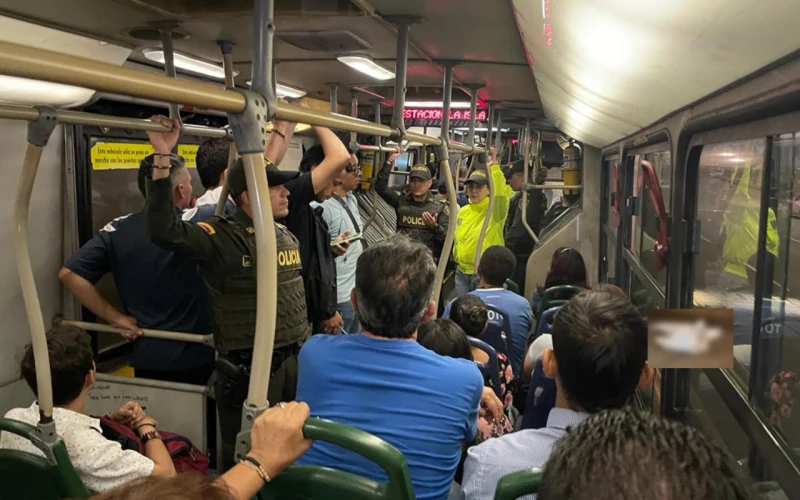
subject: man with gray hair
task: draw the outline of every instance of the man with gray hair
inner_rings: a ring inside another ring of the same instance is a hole
[[[462,445],[475,439],[480,405],[485,401],[493,415],[502,415],[502,407],[491,389],[484,390],[482,377],[476,365],[471,361],[440,356],[416,343],[418,325],[436,315],[436,303],[431,299],[436,269],[431,252],[427,247],[399,234],[364,251],[357,261],[355,289],[351,293],[352,304],[361,321],[362,331],[356,334],[332,336],[320,335],[310,338],[300,351],[297,400],[305,402],[312,408],[312,415],[353,426],[379,437],[397,448],[406,457],[417,499],[446,499],[461,456]],[[385,480],[385,473],[374,463],[350,451],[318,441],[297,463],[335,467],[376,480]]]

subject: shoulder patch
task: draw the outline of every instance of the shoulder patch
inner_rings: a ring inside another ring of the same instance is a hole
[[[212,226],[206,222],[198,222],[197,225],[207,233],[210,235],[215,235],[216,231],[213,226]]]

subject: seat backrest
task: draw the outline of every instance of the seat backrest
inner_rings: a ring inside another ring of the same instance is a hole
[[[543,473],[542,469],[528,469],[511,473],[501,478],[497,485],[494,500],[515,500],[520,497],[534,494],[538,492],[538,489]]]
[[[552,307],[559,305],[563,305],[571,299],[571,298],[584,290],[583,288],[577,286],[567,285],[561,285],[548,288],[543,292],[542,297],[538,311],[533,312],[538,315],[542,312]]]
[[[517,294],[522,295],[522,294],[519,287],[517,283],[516,283],[510,279],[507,279],[504,284],[504,288]]]
[[[554,321],[555,315],[563,306],[556,306],[548,309],[541,313],[537,319],[536,326],[533,337],[529,340],[531,342],[543,334],[547,333],[551,333],[552,327]]]
[[[544,372],[542,358],[539,356],[532,374],[525,405],[525,410],[523,416],[522,429],[538,429],[546,427],[548,417],[551,409],[555,406],[556,396],[556,387],[555,380],[547,377]]]
[[[388,481],[384,483],[379,482],[348,472],[320,466],[292,466],[275,478],[260,491],[257,498],[264,500],[271,500],[343,498],[350,500],[414,500],[415,496],[406,460],[402,453],[390,444],[368,433],[349,426],[317,418],[309,418],[304,425],[304,436],[308,439],[327,442],[357,453],[379,465],[387,473]]]
[[[494,348],[496,352],[508,355],[508,339],[511,334],[509,315],[494,305],[487,303],[488,315],[488,320],[487,329],[481,337],[482,340]]]
[[[53,460],[22,451],[7,449],[0,450],[0,499],[22,499],[26,498],[47,500],[68,498],[75,499],[85,499],[89,497],[88,493],[71,463],[64,443],[60,440],[51,448]],[[38,441],[36,427],[26,423],[3,418],[0,421],[0,431],[11,433],[30,440],[37,448],[45,447]]]
[[[488,363],[477,363],[482,373],[492,381],[493,387],[496,394],[501,401],[503,400],[501,389],[501,384],[499,370],[499,365],[495,349],[482,340],[472,337],[468,337],[470,345],[483,351],[488,355],[489,359]]]

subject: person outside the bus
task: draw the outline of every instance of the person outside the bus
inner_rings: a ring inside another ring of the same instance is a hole
[[[274,222],[279,262],[258,264],[252,207],[242,160],[238,159],[228,171],[228,182],[231,196],[237,207],[233,215],[217,216],[196,224],[183,221],[169,210],[169,189],[167,164],[168,154],[176,145],[180,131],[179,124],[164,117],[154,117],[165,127],[175,127],[169,132],[148,132],[156,152],[156,156],[146,209],[149,233],[155,244],[197,262],[212,299],[212,317],[215,347],[219,355],[215,380],[215,390],[222,436],[222,447],[225,466],[232,466],[235,438],[241,424],[241,409],[247,393],[254,344],[257,302],[256,265],[274,265],[278,267],[278,288],[270,291],[278,296],[276,329],[268,395],[271,404],[294,400],[297,374],[297,354],[303,341],[311,334],[307,319],[305,291],[301,274],[302,265],[298,241],[285,226]],[[288,191],[283,185],[298,176],[297,172],[280,170],[265,158],[270,200],[274,219],[285,218],[288,214]]]
[[[361,168],[356,155],[351,152],[351,162],[334,182],[334,189],[332,197],[320,204],[323,210],[322,215],[328,228],[330,240],[335,240],[339,235],[347,233],[354,234],[361,234],[363,226],[357,200],[353,192],[359,185],[361,178]],[[355,288],[356,265],[359,257],[363,251],[362,241],[353,241],[347,248],[345,253],[336,257],[337,295],[337,308],[343,322],[343,331],[347,333],[357,333],[360,329],[358,318],[354,311],[350,298],[351,291]]]
[[[449,204],[437,198],[436,193],[431,190],[433,181],[431,171],[426,165],[420,164],[412,166],[409,173],[409,180],[407,192],[399,194],[388,187],[388,183],[391,172],[395,162],[401,153],[400,147],[396,145],[396,151],[389,156],[377,177],[375,188],[376,192],[396,211],[397,219],[397,232],[405,234],[413,239],[422,243],[430,249],[436,260],[440,257],[449,224]]]
[[[107,415],[111,419],[126,425],[144,441],[143,453],[122,449],[119,442],[103,437],[100,420],[85,413],[89,396],[96,379],[96,369],[89,335],[77,327],[59,326],[45,334],[51,373],[53,405],[52,417],[59,436],[64,442],[71,462],[87,489],[97,492],[106,491],[138,478],[149,476],[170,477],[176,474],[172,459],[157,431],[158,422],[146,414],[138,403],[130,401]],[[44,457],[43,452],[25,438],[4,431],[0,436],[0,448],[18,450]],[[21,362],[21,376],[38,398],[36,369],[32,346],[28,344]],[[11,409],[4,417],[36,426],[41,417],[37,400],[30,407]]]
[[[644,388],[652,381],[653,371],[647,364],[647,323],[629,300],[608,290],[586,290],[572,299],[556,314],[552,332],[553,348],[543,352],[543,367],[546,375],[556,381],[557,393],[555,407],[549,412],[546,428],[517,431],[470,448],[465,462],[462,491],[466,500],[493,500],[498,480],[509,474],[521,470],[544,466],[557,440],[567,433],[567,428],[579,424],[593,414],[604,410],[621,408],[626,405],[637,388]]]
[[[360,256],[356,270],[356,286],[350,297],[362,325],[361,333],[350,335],[317,335],[307,341],[300,353],[297,400],[308,404],[312,415],[355,427],[384,440],[398,449],[406,457],[416,497],[421,500],[446,498],[462,453],[462,446],[476,438],[480,401],[491,403],[491,415],[502,418],[502,406],[492,390],[483,388],[483,379],[476,365],[471,361],[440,356],[417,343],[417,330],[420,324],[435,315],[437,304],[431,299],[436,268],[429,248],[403,235],[397,235],[369,248]],[[333,445],[317,442],[297,461],[298,465],[320,465],[341,469],[376,480],[385,480],[385,473],[374,463],[352,452]]]
[[[491,162],[486,169],[479,167],[473,171],[465,182],[469,203],[458,212],[453,253],[457,267],[455,278],[455,298],[473,290],[477,285],[477,277],[475,273],[475,256],[482,227],[488,210],[490,193],[487,172],[492,175],[495,202],[483,242],[482,251],[493,245],[504,245],[503,229],[508,212],[512,189],[506,184],[503,172],[496,160],[496,152],[493,146],[491,152]]]
[[[522,294],[525,295],[526,271],[528,260],[534,248],[534,241],[523,222],[524,216],[534,234],[539,235],[543,218],[547,209],[547,200],[543,190],[539,189],[528,190],[527,211],[523,213],[522,205],[525,159],[514,162],[506,174],[506,178],[510,187],[515,193],[510,202],[509,215],[506,220],[504,231],[505,246],[515,255],[516,265],[512,279],[517,285]],[[541,167],[533,180],[535,184],[542,184],[547,177],[547,168]]]
[[[184,211],[182,220],[191,221],[197,221],[196,217],[203,207],[211,206],[216,207],[221,194],[227,171],[231,142],[224,138],[208,138],[202,142],[197,151],[195,160],[196,168],[202,185],[207,191],[196,200],[194,207]],[[226,213],[233,213],[235,205],[229,197],[226,203],[225,209]]]
[[[143,328],[197,334],[211,334],[211,321],[209,315],[209,299],[195,263],[183,256],[155,245],[150,239],[145,210],[112,220],[67,260],[59,272],[59,279],[84,307],[112,326],[126,331],[125,337],[131,339],[141,335]],[[214,351],[207,345],[144,337],[135,341],[131,362],[137,377],[201,385],[206,385],[214,367]],[[146,199],[146,184],[155,161],[163,166],[165,201],[164,209],[170,218],[190,207],[192,194],[191,177],[181,158],[166,151],[164,156],[148,156],[141,162],[138,174],[138,188]],[[99,294],[96,284],[108,273],[112,274],[124,311],[119,310]],[[213,216],[214,207],[199,207],[194,215],[195,221]]]

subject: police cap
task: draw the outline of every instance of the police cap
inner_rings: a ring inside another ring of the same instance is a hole
[[[432,177],[430,169],[425,165],[416,165],[412,166],[409,175],[410,178],[419,178],[425,180],[430,180]]]
[[[242,159],[238,158],[228,171],[227,176],[231,197],[237,197],[247,190],[247,184]],[[287,171],[278,169],[272,162],[264,158],[267,174],[267,180],[270,187],[275,186],[282,185],[300,176],[300,173],[296,171]]]
[[[470,174],[469,178],[465,182],[465,184],[473,183],[484,186],[488,185],[488,180],[486,171],[482,169],[476,169]]]

